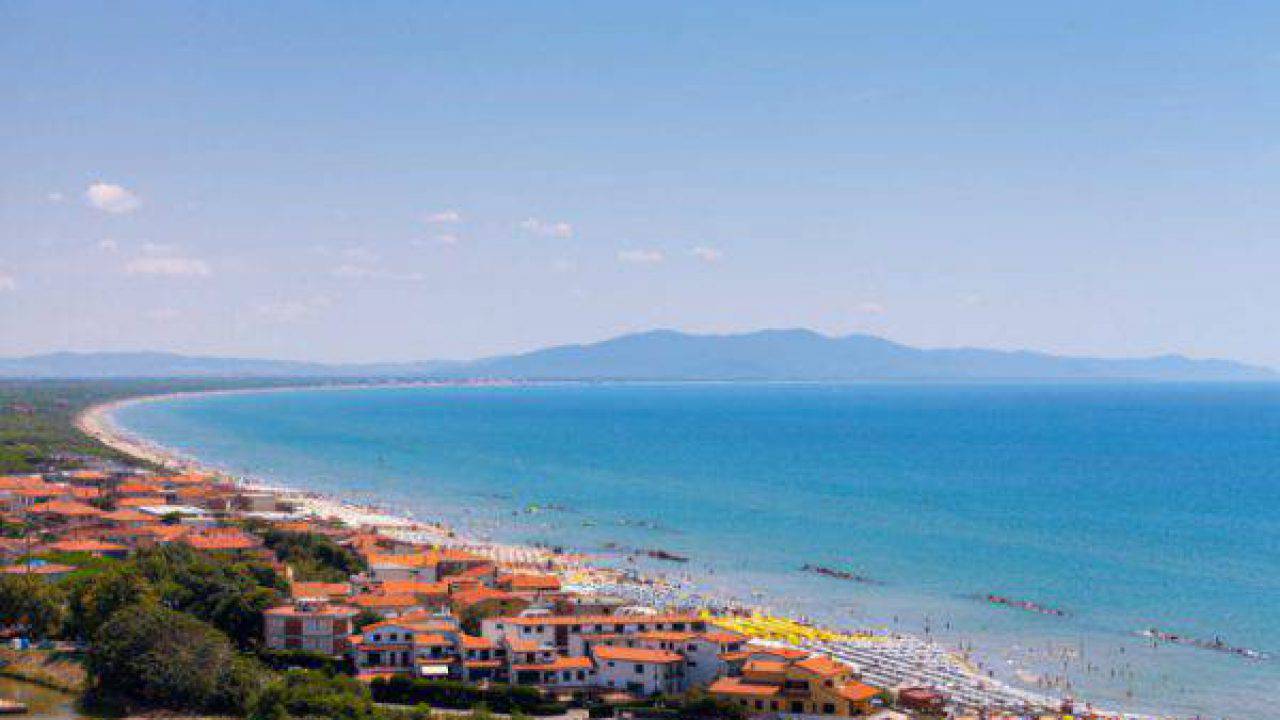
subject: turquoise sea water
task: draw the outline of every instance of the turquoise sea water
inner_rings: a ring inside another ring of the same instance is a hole
[[[115,416],[123,427],[231,470],[358,499],[372,499],[499,538],[544,541],[592,550],[611,542],[687,554],[689,566],[656,563],[659,570],[690,573],[728,592],[763,591],[763,603],[847,626],[882,625],[976,646],[985,662],[1006,678],[1019,669],[1070,677],[1079,693],[1105,706],[1238,718],[1280,717],[1280,560],[1280,385],[777,384],[565,385],[513,387],[328,390],[192,397],[124,407]],[[1271,652],[1273,660],[1258,661],[1198,648],[1150,644],[1134,633],[1151,626]],[[1055,617],[990,605],[971,597],[988,591],[1062,608],[1070,615]],[[884,583],[868,586],[799,572],[803,561],[846,568]]]

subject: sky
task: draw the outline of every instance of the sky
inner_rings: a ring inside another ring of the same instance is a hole
[[[1111,356],[1180,353],[1280,366],[1280,4],[1217,2],[725,2],[721,3],[399,2],[339,3],[73,2],[0,0],[0,357],[63,350],[140,350],[331,361],[465,359],[659,328],[715,333],[802,326],[830,334],[871,333],[922,347],[969,346]]]

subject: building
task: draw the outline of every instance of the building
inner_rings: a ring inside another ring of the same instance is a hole
[[[312,599],[298,599],[291,605],[272,608],[264,612],[264,633],[267,647],[276,650],[305,650],[331,655],[339,655],[345,652],[348,646],[348,638],[354,630],[353,621],[359,611],[354,608]]]
[[[601,645],[592,649],[595,662],[597,679],[600,684],[611,689],[621,690],[637,696],[681,693],[689,687],[684,656],[675,652],[638,647],[625,647]]]
[[[791,658],[771,659],[756,657],[746,660],[739,675],[723,677],[709,685],[708,692],[716,698],[738,704],[753,714],[826,715],[848,717],[869,714],[873,709],[872,700],[882,691],[878,688],[864,684],[853,678],[853,668],[823,655],[810,655],[802,659]]]
[[[569,656],[584,656],[591,637],[604,635],[631,635],[653,631],[704,632],[708,629],[706,619],[690,613],[664,614],[565,615],[530,612],[523,615],[490,617],[482,621],[481,635],[495,641],[506,639],[535,642],[538,646],[554,648],[558,654]]]

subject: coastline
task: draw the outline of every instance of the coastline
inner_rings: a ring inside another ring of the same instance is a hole
[[[449,386],[457,383],[408,383],[319,385],[186,391],[117,399],[86,408],[76,415],[75,425],[81,432],[127,455],[178,472],[201,472],[227,477],[246,489],[274,493],[295,504],[302,513],[337,519],[351,526],[371,526],[387,534],[420,542],[466,548],[507,564],[550,569],[563,575],[567,583],[591,591],[621,595],[636,602],[657,606],[695,603],[698,609],[737,616],[768,615],[756,605],[703,595],[697,587],[660,577],[647,577],[633,570],[623,571],[593,564],[588,556],[527,545],[502,543],[463,536],[444,524],[425,521],[372,505],[364,505],[313,491],[280,486],[267,479],[242,478],[127,431],[115,423],[111,416],[118,409],[139,403],[163,401],[192,396],[273,392],[287,390],[327,390]],[[899,633],[862,632],[840,638],[843,645],[832,646],[827,641],[838,634],[818,628],[813,636],[786,643],[832,654],[864,666],[881,653],[891,661],[923,665],[940,677],[972,688],[984,696],[1015,698],[1040,709],[1056,708],[1062,699],[1006,682],[972,664],[964,654],[933,641]],[[1090,709],[1114,717],[1137,718],[1156,717],[1151,715]],[[839,653],[849,644],[852,656]],[[1032,685],[1032,680],[1019,676],[1021,683]],[[775,619],[781,623],[797,621],[786,618]],[[801,620],[798,627],[813,627]]]

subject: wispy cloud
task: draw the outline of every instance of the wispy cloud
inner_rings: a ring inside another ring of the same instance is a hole
[[[705,246],[696,246],[690,250],[690,254],[703,261],[709,263],[716,263],[723,259],[724,253],[720,250],[716,248]]]
[[[394,272],[367,265],[348,263],[335,267],[331,272],[334,277],[351,280],[391,280],[411,282],[420,282],[425,281],[426,277],[423,273],[414,271],[404,272]]]
[[[169,276],[176,277],[206,277],[212,275],[212,270],[208,263],[200,259],[187,257],[169,256],[147,256],[133,259],[125,265],[125,272],[132,275]]]
[[[141,204],[140,198],[133,192],[119,185],[99,182],[89,186],[85,193],[85,200],[92,206],[100,210],[113,214],[125,214],[136,210]]]
[[[120,245],[115,239],[102,239],[97,244],[97,248],[106,252],[114,253],[119,251]]]
[[[65,198],[64,194],[60,192],[54,191],[46,194],[46,200],[51,203],[61,203]]]
[[[442,224],[455,224],[461,221],[461,213],[454,209],[447,209],[441,211],[429,214],[424,217],[424,222],[431,225]]]
[[[885,306],[880,303],[871,301],[867,301],[858,304],[855,309],[858,313],[868,315],[883,315],[886,311]]]
[[[632,264],[651,265],[660,263],[664,261],[665,257],[664,253],[658,250],[648,249],[631,249],[619,251],[617,257],[622,262]]]
[[[563,221],[546,221],[531,217],[518,223],[517,227],[526,232],[543,237],[570,238],[573,234],[573,228],[570,223]]]
[[[15,291],[17,287],[17,283],[15,277],[0,268],[0,292],[10,292]]]
[[[314,296],[305,299],[283,300],[260,304],[254,308],[255,314],[266,321],[285,324],[295,322],[330,307],[331,301],[325,296]]]

